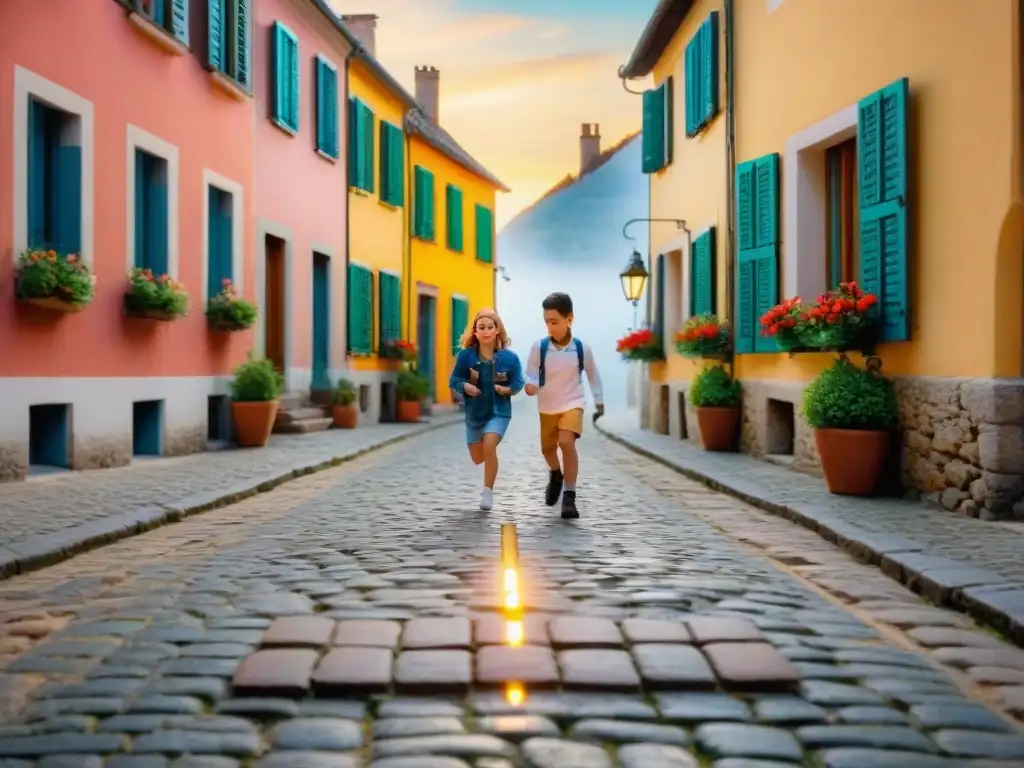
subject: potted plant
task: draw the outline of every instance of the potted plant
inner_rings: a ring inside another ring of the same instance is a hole
[[[19,255],[15,268],[15,296],[19,301],[47,309],[67,313],[78,313],[93,300],[96,280],[77,254],[60,254],[53,250],[28,250]]]
[[[334,426],[338,428],[351,429],[356,427],[358,419],[358,409],[355,404],[357,397],[357,391],[354,385],[349,379],[340,378],[332,395],[332,414]]]
[[[271,361],[250,354],[249,358],[235,369],[232,384],[232,410],[237,442],[241,447],[262,447],[268,442],[278,410],[278,400],[283,382],[282,377]]]
[[[691,383],[688,395],[690,401],[695,408],[702,447],[708,451],[735,451],[740,412],[741,385],[720,365],[711,365],[706,367],[696,375]]]
[[[399,422],[417,422],[421,414],[421,401],[429,392],[429,382],[417,372],[412,370],[403,370],[398,373],[397,386],[397,416]]]
[[[891,431],[897,426],[899,417],[898,405],[892,384],[877,372],[858,368],[845,357],[841,357],[807,386],[803,398],[803,415],[808,424],[814,429],[815,439],[828,490],[832,494],[866,496],[874,491],[887,458]]]
[[[239,297],[230,279],[225,279],[222,283],[222,291],[210,299],[207,305],[206,314],[209,326],[213,331],[228,332],[244,330],[252,326],[258,317],[257,309],[255,305]]]
[[[378,353],[380,357],[386,359],[399,360],[406,363],[414,362],[417,358],[417,350],[414,344],[408,341],[402,340],[387,340],[382,343]]]
[[[616,349],[625,361],[657,361],[664,360],[664,351],[661,337],[648,328],[644,328],[629,333],[617,341]]]
[[[155,276],[150,269],[133,268],[128,274],[128,287],[124,296],[124,310],[126,315],[130,317],[163,321],[168,321],[187,315],[189,303],[188,295],[183,285],[166,274]]]
[[[730,331],[728,325],[720,321],[716,315],[708,313],[690,317],[676,336],[676,350],[682,355],[692,358],[700,358],[721,359],[728,355],[730,347]]]

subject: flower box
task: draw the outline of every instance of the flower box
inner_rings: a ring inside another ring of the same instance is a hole
[[[71,302],[55,297],[47,297],[45,298],[32,298],[20,299],[23,303],[48,310],[66,313],[77,313],[86,308],[87,304]]]
[[[722,322],[713,314],[709,313],[691,317],[676,336],[676,351],[689,358],[723,360],[727,359],[731,348],[730,330],[728,325]]]
[[[183,285],[166,274],[155,276],[150,269],[134,268],[128,274],[128,287],[123,299],[125,315],[132,318],[152,320],[166,322],[188,315],[189,299]]]
[[[654,333],[652,329],[646,328],[631,332],[617,341],[616,350],[625,361],[642,361],[646,362],[661,361],[665,360],[663,344],[660,336]]]
[[[761,334],[774,339],[780,350],[792,354],[803,352],[843,352],[856,350],[868,355],[872,354],[878,338],[877,296],[858,289],[856,283],[842,283],[836,288],[823,294],[812,304],[804,304],[801,297],[790,298],[768,311],[760,318]]]
[[[231,281],[225,279],[222,283],[222,291],[209,300],[206,311],[207,320],[210,329],[218,332],[235,332],[248,329],[257,321],[258,311],[255,305],[239,297]]]
[[[28,250],[20,254],[15,265],[15,296],[18,301],[51,311],[66,313],[77,313],[90,304],[94,297],[96,280],[77,254],[61,254],[53,250]]]

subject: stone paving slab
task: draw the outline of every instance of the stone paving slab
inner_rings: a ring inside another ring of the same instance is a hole
[[[993,696],[1022,686],[972,683],[979,662],[1002,675],[1024,668],[1024,652],[979,631],[967,617],[924,604],[919,597],[810,532],[717,493],[605,439],[582,440],[581,520],[565,522],[542,501],[545,476],[531,421],[518,420],[507,433],[494,512],[475,509],[478,469],[470,466],[461,430],[441,430],[168,527],[163,527],[0,584],[0,767],[293,768],[299,766],[365,768],[1011,768],[1024,762],[1024,729]],[[520,632],[500,632],[500,522],[518,523],[523,602],[531,625]],[[957,632],[922,649],[906,633],[925,628]],[[345,687],[357,673],[371,689]]]
[[[637,414],[628,411],[613,413],[598,421],[598,428],[611,439],[712,488],[808,528],[858,557],[880,567],[883,572],[938,604],[956,608],[1001,631],[1019,645],[1024,645],[1024,528],[1011,523],[994,523],[931,508],[917,502],[888,498],[857,498],[829,495],[822,480],[737,453],[708,453],[693,443],[639,428]]]
[[[261,449],[234,449],[145,462],[127,467],[65,474],[0,485],[0,580],[49,565],[82,551],[123,538],[269,490],[298,477],[349,461],[363,454],[425,432],[459,422],[462,416],[443,412],[427,421],[414,424],[381,424],[349,430],[331,430],[305,435],[273,435],[269,444]]]

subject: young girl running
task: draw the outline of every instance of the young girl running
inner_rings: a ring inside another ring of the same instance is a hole
[[[483,487],[480,494],[479,509],[486,511],[493,508],[493,488],[498,472],[497,447],[503,437],[511,419],[511,397],[520,392],[524,385],[522,369],[518,356],[508,347],[509,339],[499,316],[494,309],[484,309],[477,312],[472,323],[464,332],[449,384],[450,388],[465,397],[465,419],[468,449],[474,464],[484,466]]]

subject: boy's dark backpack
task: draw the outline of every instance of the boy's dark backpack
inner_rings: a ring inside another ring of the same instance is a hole
[[[540,357],[538,383],[541,388],[545,385],[546,374],[545,363],[546,357],[551,341],[550,337],[546,337],[540,343]],[[577,353],[579,371],[581,379],[585,368],[583,342],[575,336],[572,340]]]

